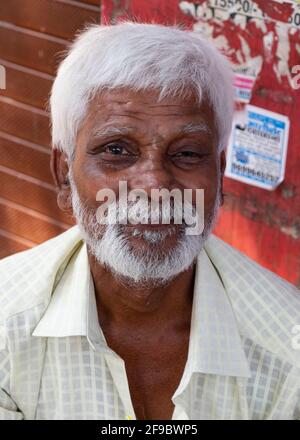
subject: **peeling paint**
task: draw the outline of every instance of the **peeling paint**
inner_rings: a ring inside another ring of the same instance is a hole
[[[294,9],[292,4],[285,2],[279,2],[281,3],[271,0],[253,0],[254,4],[255,2],[261,10],[267,17],[276,21],[279,21],[288,22],[293,13]]]
[[[287,27],[283,26],[279,26],[278,31],[278,44],[277,48],[276,55],[280,61],[274,67],[278,78],[284,75],[288,75],[290,82],[291,80],[290,71],[288,63],[289,59],[290,51],[290,47],[289,32]]]
[[[272,56],[274,41],[274,32],[272,31],[268,33],[265,34],[263,38],[265,53],[265,57],[268,63],[270,63],[272,60]]]
[[[231,58],[235,72],[241,65],[245,71],[256,62],[255,77],[259,76],[263,66],[268,65],[272,68],[278,83],[287,82],[290,88],[294,85],[291,73],[290,55],[291,37],[300,36],[300,30],[291,27],[291,18],[294,11],[299,11],[299,21],[300,19],[300,6],[285,2],[278,3],[274,0],[267,1],[263,0],[248,0],[246,4],[251,6],[248,17],[246,13],[237,13],[237,4],[223,9],[218,5],[229,3],[216,0],[208,0],[199,2],[179,2],[179,6],[182,12],[191,14],[195,21],[192,29],[201,33],[212,40],[218,49]],[[255,29],[261,36],[261,48],[257,47],[258,40],[253,41],[252,33]],[[299,43],[296,48],[299,54]]]
[[[299,239],[300,237],[300,223],[298,223],[291,226],[283,226],[280,228],[281,232],[282,232],[287,235],[292,237],[294,239]]]

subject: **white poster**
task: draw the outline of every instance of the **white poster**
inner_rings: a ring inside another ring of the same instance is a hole
[[[288,117],[253,106],[246,105],[244,121],[236,120],[234,121],[231,135],[227,151],[227,164],[225,172],[226,176],[242,182],[269,190],[273,190],[284,180],[289,130],[289,119]]]

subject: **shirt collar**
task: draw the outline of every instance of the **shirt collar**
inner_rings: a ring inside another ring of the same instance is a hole
[[[250,367],[243,348],[232,306],[223,284],[222,280],[213,263],[209,257],[204,246],[197,259],[195,276],[193,304],[192,311],[188,357],[182,379],[173,397],[175,399],[185,390],[191,379],[193,373],[213,374],[222,376],[251,377]]]
[[[209,257],[204,246],[197,259],[196,266],[188,358],[181,382],[174,396],[178,395],[185,387],[194,372],[232,376],[251,377],[249,366],[241,342],[233,310],[220,276]],[[63,337],[79,335],[86,336],[93,350],[97,348],[111,353],[99,324],[94,287],[89,265],[86,244],[82,242],[81,246],[76,249],[54,290],[50,301],[44,314],[32,333],[33,336],[48,337]]]
[[[104,350],[109,350],[103,333],[99,324],[93,281],[88,260],[87,248],[86,244],[82,242],[80,246],[75,251],[54,290],[50,301],[44,314],[33,331],[32,336],[51,337],[86,336],[93,350],[98,346]]]

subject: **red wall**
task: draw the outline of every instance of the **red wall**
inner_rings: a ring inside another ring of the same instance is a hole
[[[211,32],[212,39],[225,40],[228,45],[226,52],[235,65],[248,61],[256,56],[261,56],[263,61],[262,67],[256,81],[251,100],[251,104],[288,116],[291,123],[285,179],[274,191],[269,191],[225,178],[225,201],[215,233],[223,239],[284,278],[300,287],[300,90],[295,90],[291,87],[288,77],[293,66],[300,64],[300,21],[297,29],[288,23],[294,6],[288,3],[279,4],[273,0],[264,0],[235,2],[238,6],[248,10],[248,4],[261,11],[265,17],[258,21],[250,17],[233,15],[220,19],[211,17],[214,10],[208,6],[228,4],[228,0],[199,0],[195,2],[181,2],[177,0],[127,0],[116,2],[109,0],[102,0],[102,23],[109,23],[115,19],[126,18],[149,22],[153,21],[169,24],[184,24],[190,28],[206,26]],[[273,45],[269,51],[264,42],[266,35],[273,36]],[[190,7],[190,14],[181,12],[183,4]],[[275,71],[279,66],[283,69],[282,75],[278,78]],[[245,20],[244,24],[237,23],[236,19]],[[300,19],[300,6],[299,16],[295,17],[296,24]]]

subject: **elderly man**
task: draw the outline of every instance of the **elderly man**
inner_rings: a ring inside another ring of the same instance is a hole
[[[4,259],[0,264],[0,312],[1,316],[0,361],[0,418],[7,419],[295,419],[300,418],[300,338],[297,333],[300,322],[300,296],[297,289],[211,234],[219,208],[223,204],[222,181],[225,165],[224,150],[231,126],[233,107],[232,78],[228,63],[210,44],[195,33],[162,26],[127,22],[112,26],[92,26],[79,35],[58,70],[50,99],[52,122],[53,148],[51,165],[58,192],[58,203],[61,209],[72,212],[78,224],[70,230],[32,249]],[[163,198],[156,200],[156,222],[134,221],[109,221],[111,214],[99,214],[98,210],[107,200],[98,194],[100,189],[116,195],[116,200],[108,205],[120,214],[135,208],[139,201],[139,219],[149,220],[152,190],[191,190],[192,202],[184,202],[196,220],[203,214],[204,226],[199,233],[188,234],[188,216],[180,223],[174,222],[175,214],[183,210],[178,201],[169,204],[171,214],[169,223],[160,221],[167,206]],[[121,198],[120,182],[126,183],[126,190],[146,194],[148,200],[128,200],[127,208],[115,202]],[[203,210],[196,208],[198,188],[204,191]]]

